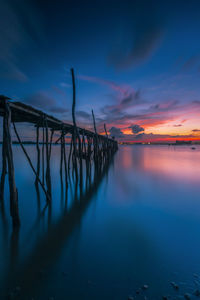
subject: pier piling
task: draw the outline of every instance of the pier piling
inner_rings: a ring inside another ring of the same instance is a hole
[[[73,175],[72,179],[75,180],[76,187],[79,182],[79,190],[81,195],[83,185],[84,171],[86,178],[86,186],[88,187],[91,181],[92,176],[96,177],[109,162],[118,148],[117,142],[109,137],[107,131],[105,123],[104,126],[105,135],[98,135],[94,113],[92,109],[92,116],[94,131],[90,131],[77,126],[75,113],[76,103],[76,90],[74,70],[71,70],[73,92],[72,111],[72,115],[73,125],[65,123],[37,109],[23,103],[14,101],[4,96],[0,96],[0,115],[3,119],[2,149],[1,154],[2,165],[0,187],[0,202],[4,201],[4,189],[7,172],[8,178],[10,194],[10,214],[12,218],[13,227],[19,227],[20,223],[18,204],[18,193],[15,181],[14,159],[13,157],[11,133],[11,124],[13,124],[13,128],[19,144],[34,174],[37,195],[39,195],[39,187],[41,187],[46,197],[47,203],[50,206],[52,198],[51,165],[52,148],[54,132],[61,133],[55,143],[60,142],[60,172],[61,184],[63,187],[63,180],[65,180],[65,190],[67,196],[68,183],[70,184],[71,180],[70,176]],[[16,127],[16,123],[28,123],[34,125],[36,134],[35,140],[36,148],[36,166],[34,166],[21,138],[20,137]],[[66,139],[70,141],[69,153],[66,149]]]

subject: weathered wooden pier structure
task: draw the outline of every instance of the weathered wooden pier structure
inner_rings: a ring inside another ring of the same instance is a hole
[[[40,186],[46,197],[47,204],[51,206],[52,196],[51,169],[50,165],[51,159],[52,145],[54,142],[60,145],[60,172],[61,182],[65,181],[65,188],[68,189],[68,178],[72,174],[76,181],[80,186],[80,192],[83,182],[83,171],[86,170],[86,179],[91,177],[92,168],[96,174],[101,173],[106,163],[107,165],[118,148],[118,142],[108,136],[105,123],[104,125],[105,135],[101,135],[97,133],[94,113],[92,113],[94,128],[94,132],[78,127],[76,123],[75,111],[76,101],[76,91],[74,71],[71,69],[73,91],[72,112],[73,125],[68,124],[41,111],[23,103],[14,101],[4,96],[0,96],[0,116],[3,117],[3,131],[2,154],[2,168],[0,184],[0,202],[4,202],[4,190],[6,175],[8,174],[10,197],[10,214],[12,218],[13,227],[20,227],[20,222],[18,200],[18,192],[15,180],[15,173],[11,133],[11,126],[12,124],[18,142],[24,153],[35,176],[35,186],[38,191]],[[34,166],[17,129],[16,123],[26,123],[33,124],[36,129],[35,141],[37,154],[37,165]],[[67,155],[66,146],[66,134],[70,139],[70,147]],[[57,138],[54,137],[55,132]]]

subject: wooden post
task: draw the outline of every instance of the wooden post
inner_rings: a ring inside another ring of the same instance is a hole
[[[107,139],[108,138],[107,129],[106,128],[106,124],[104,122],[104,128],[106,135]]]
[[[61,152],[59,153],[61,153],[60,160],[60,172],[61,186],[63,189],[63,130],[61,133],[60,144],[61,148]]]
[[[29,164],[35,175],[36,177],[37,175],[37,173],[35,169],[27,152],[25,148],[22,143],[18,133],[14,122],[13,121],[13,125],[15,133],[17,137],[19,143],[29,163]],[[37,179],[41,186],[46,196],[48,201],[50,201],[49,195],[48,194],[46,190],[45,189],[44,185],[38,176]]]
[[[0,202],[2,201],[3,203],[4,197],[4,191],[5,179],[7,171],[6,154],[6,143],[5,126],[5,119],[4,117],[3,124],[3,135],[2,152],[2,169],[0,185]]]
[[[1,201],[3,206],[4,194],[5,178],[7,173],[7,169],[6,154],[6,143],[5,126],[5,121],[3,118],[3,131],[2,138],[3,136],[2,151],[2,168],[0,184],[0,203]],[[8,99],[9,100],[11,99],[5,96],[1,95],[0,96],[0,100],[3,104],[4,110],[5,108],[5,103]]]
[[[79,156],[80,168],[80,173],[82,174],[82,155],[80,147],[80,137],[77,128],[75,116],[76,97],[75,77],[73,67],[71,70],[72,79],[73,93],[72,111],[72,116],[74,128],[72,136],[73,142],[74,153],[73,153],[75,173],[76,177],[77,180],[78,178],[78,173],[77,160],[77,156]],[[77,139],[78,137],[79,145],[79,153],[77,153]],[[82,176],[81,174],[80,177],[82,181]]]
[[[95,134],[97,134],[96,125],[96,123],[94,113],[92,108],[92,112],[93,122]]]
[[[50,143],[49,156],[49,160],[50,162],[52,148],[52,144],[53,140],[54,131],[52,128],[51,132]]]
[[[38,187],[38,179],[40,175],[40,154],[39,139],[39,125],[37,125],[36,128],[36,142],[37,158],[37,175],[35,181],[35,183]]]
[[[18,207],[18,193],[15,182],[15,176],[13,158],[12,146],[11,133],[11,112],[9,104],[5,100],[4,120],[5,147],[8,169],[9,186],[10,192],[10,214],[12,218],[13,226],[14,227],[19,227],[20,225],[20,221]]]
[[[43,118],[43,124],[42,133],[43,133],[42,140],[42,182],[44,186],[45,169],[44,171],[44,154],[45,156],[44,151],[44,147],[45,139],[44,124],[44,115]]]
[[[85,140],[85,135],[83,132],[82,139],[82,153],[84,153],[84,158],[86,162],[87,159],[87,152]]]
[[[70,148],[68,159],[68,173],[69,175],[70,167],[70,163],[72,151],[72,146],[73,142],[72,137],[71,135]]]
[[[48,134],[48,125],[47,120],[45,120],[46,130],[46,178],[47,192],[49,196],[50,199],[51,197],[51,183],[50,166],[49,153],[50,153],[49,149]]]
[[[79,156],[80,172],[80,186],[82,190],[83,180],[83,174],[82,159],[82,146],[80,136],[78,131],[78,142]]]
[[[66,153],[65,140],[64,133],[62,139],[63,137],[63,149],[64,163],[65,177],[65,181],[66,191],[68,187],[68,181],[67,177],[68,179],[67,172],[67,164]]]
[[[92,111],[93,123],[95,134],[95,136],[93,138],[94,154],[95,167],[96,166],[98,169],[99,155],[99,143],[98,136],[96,128],[96,125],[95,118],[93,110]]]

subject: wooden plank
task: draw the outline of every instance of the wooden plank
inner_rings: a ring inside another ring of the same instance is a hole
[[[5,111],[4,120],[5,140],[6,155],[7,159],[8,171],[9,186],[10,194],[10,214],[12,218],[13,226],[14,227],[19,227],[20,225],[19,213],[18,208],[18,192],[16,187],[14,165],[12,148],[11,129],[11,111],[8,103],[6,101],[5,104]]]
[[[16,123],[30,123],[40,126],[38,127],[43,127],[43,117],[45,117],[48,123],[48,127],[51,129],[56,130],[62,130],[66,133],[64,134],[70,133],[71,135],[74,131],[74,125],[62,122],[62,121],[37,109],[33,107],[26,104],[19,102],[9,101],[8,100],[11,111],[11,121]],[[86,129],[78,127],[76,127],[79,133],[82,134],[88,135],[88,136],[92,137],[96,134],[95,133]],[[0,101],[0,116],[4,116],[4,112],[3,101]],[[102,140],[103,140],[107,137],[98,134],[98,138]]]

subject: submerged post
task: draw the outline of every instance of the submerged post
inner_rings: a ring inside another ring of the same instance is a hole
[[[18,227],[20,226],[20,222],[18,206],[18,193],[15,182],[14,162],[13,161],[12,143],[11,136],[11,112],[10,107],[8,102],[4,99],[4,108],[3,129],[3,143],[5,148],[4,149],[6,153],[6,157],[8,169],[9,188],[10,190],[10,214],[12,218],[13,226],[14,227]]]
[[[94,113],[92,108],[93,125],[94,127],[95,134],[93,138],[94,155],[94,158],[95,164],[98,170],[99,164],[99,154],[100,156],[99,149],[99,142],[98,135],[96,127],[96,123]]]
[[[14,122],[13,123],[13,127],[18,141],[28,161],[30,166],[33,171],[45,194],[48,202],[49,201],[50,201],[49,195],[48,194],[46,190],[45,191],[45,187],[44,185],[40,179],[37,175],[37,173],[35,169],[27,152],[24,146],[23,145],[23,144],[18,133]]]
[[[44,171],[44,147],[45,139],[44,124],[44,117],[43,115],[42,122],[43,120],[42,124],[43,122],[42,133],[42,181],[43,185],[45,184],[44,181],[44,176],[45,178]]]
[[[65,178],[65,183],[66,191],[68,187],[68,183],[67,168],[67,162],[66,153],[65,138],[64,133],[62,138],[63,140],[62,144],[63,142],[63,150],[64,164]]]
[[[37,175],[35,180],[35,184],[38,188],[38,179],[40,175],[40,154],[39,139],[39,125],[36,125],[36,142],[37,158]]]
[[[4,127],[4,120],[3,122],[3,135],[2,152],[2,169],[0,185],[0,202],[4,200],[4,193],[5,179],[7,171],[6,154],[6,139]],[[10,99],[3,96],[0,96],[0,101],[5,102],[7,98],[8,99]]]
[[[50,153],[48,137],[48,124],[46,119],[45,118],[46,127],[45,125],[46,129],[46,180],[47,192],[49,196],[49,199],[51,199],[51,183],[50,166],[50,155],[49,155]]]
[[[73,97],[72,110],[72,114],[74,129],[72,136],[73,140],[74,152],[74,165],[75,169],[76,179],[78,179],[78,174],[77,159],[77,155],[79,159],[80,169],[80,184],[82,184],[82,179],[83,181],[82,174],[82,159],[81,142],[79,132],[77,128],[75,116],[76,95],[75,78],[74,71],[72,67],[71,72],[72,77],[73,93]],[[77,151],[77,137],[78,139],[78,147],[79,151]]]
[[[61,154],[60,169],[61,181],[64,181],[63,172],[64,168],[66,191],[71,178],[69,173],[70,169],[70,162],[72,165],[72,180],[76,174],[76,184],[80,183],[80,195],[83,191],[83,172],[86,172],[86,183],[88,185],[93,177],[97,178],[105,164],[111,159],[118,147],[117,142],[109,137],[104,123],[104,128],[106,137],[98,134],[96,126],[95,116],[92,109],[92,113],[94,128],[94,132],[89,130],[77,127],[75,114],[76,102],[76,91],[74,70],[71,69],[73,92],[72,113],[73,125],[67,124],[32,107],[22,103],[5,101],[9,99],[0,95],[0,114],[3,118],[3,132],[2,155],[2,169],[0,185],[0,201],[2,201],[4,196],[4,189],[6,174],[8,173],[9,186],[10,192],[10,213],[13,222],[13,226],[16,227],[20,225],[18,206],[18,192],[16,187],[12,147],[11,132],[11,120],[18,141],[25,155],[34,174],[36,188],[40,185],[45,194],[47,201],[51,204],[51,185],[50,162],[52,148],[52,144],[54,131],[62,130],[60,136],[57,141],[61,140]],[[28,122],[34,124],[36,128],[36,143],[37,167],[34,166],[28,153],[16,129],[15,122]],[[65,136],[67,133],[71,134],[71,142],[68,157],[67,156]]]
[[[61,149],[60,156],[60,174],[61,184],[61,188],[63,188],[63,153],[64,155],[63,150],[63,129],[61,133],[60,144],[61,147],[60,151]]]

